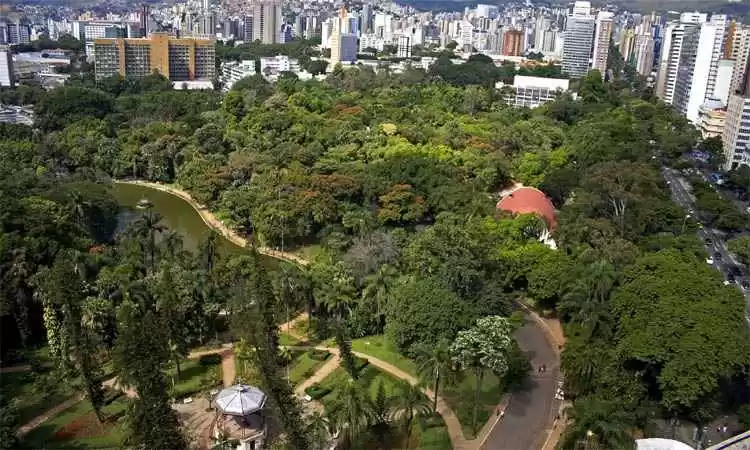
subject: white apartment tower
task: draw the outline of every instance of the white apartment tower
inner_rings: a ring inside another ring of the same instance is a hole
[[[12,53],[11,49],[7,46],[0,46],[0,86],[7,87],[13,87],[15,82],[14,77],[13,62],[12,57]]]
[[[282,4],[280,0],[254,0],[253,5],[253,41],[259,40],[264,44],[273,44],[281,42],[280,34],[283,21],[282,16]]]
[[[662,48],[659,63],[657,80],[655,94],[667,103],[672,105],[674,98],[674,93],[678,70],[680,63],[680,57],[686,28],[706,21],[706,15],[699,13],[683,13],[678,23],[672,23],[666,27],[662,44]]]
[[[614,14],[611,12],[602,11],[597,14],[592,61],[592,69],[599,70],[603,77],[606,71],[611,37],[613,25],[613,20]]]
[[[589,2],[585,2],[577,1],[573,9],[573,13],[567,17],[563,46],[562,65],[562,72],[572,77],[577,78],[585,76],[589,69],[596,22],[594,17],[590,15],[590,6]]]
[[[723,55],[724,34],[726,25],[726,16],[720,16],[710,22],[698,26],[694,25],[687,27],[684,35],[675,85],[674,97],[672,104],[680,113],[685,115],[691,122],[696,123],[698,119],[699,108],[705,100],[713,98],[717,95],[715,91],[720,61]]]

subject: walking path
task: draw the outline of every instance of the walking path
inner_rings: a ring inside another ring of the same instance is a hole
[[[246,239],[227,226],[220,220],[205,206],[196,201],[188,192],[173,186],[158,183],[139,180],[114,180],[115,183],[138,185],[162,191],[181,198],[193,207],[200,216],[206,225],[215,230],[227,239],[236,245],[242,247],[247,247],[253,245]],[[309,261],[297,255],[287,252],[283,252],[263,246],[255,247],[259,253],[289,262],[304,266],[308,265]]]
[[[48,410],[20,427],[15,433],[17,437],[21,437],[33,430],[51,418],[81,401],[84,397],[84,395],[80,393]]]

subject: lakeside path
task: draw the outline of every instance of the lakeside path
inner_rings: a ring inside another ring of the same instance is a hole
[[[158,183],[139,180],[112,180],[117,184],[127,184],[143,186],[165,192],[180,198],[192,206],[207,226],[216,231],[229,241],[238,246],[244,248],[252,245],[249,241],[227,226],[212,213],[206,206],[201,204],[193,198],[188,192],[173,186]],[[309,261],[297,255],[287,252],[283,252],[264,246],[255,247],[259,253],[265,255],[278,259],[304,266],[308,265]]]

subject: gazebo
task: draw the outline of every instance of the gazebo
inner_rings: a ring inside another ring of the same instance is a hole
[[[223,437],[238,441],[237,450],[254,450],[262,448],[266,434],[266,426],[263,411],[267,398],[265,393],[253,386],[239,384],[222,389],[214,398],[213,403],[216,408],[217,416],[214,437],[218,439]]]

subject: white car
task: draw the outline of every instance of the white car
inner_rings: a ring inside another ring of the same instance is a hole
[[[706,259],[706,263],[713,266],[714,262],[713,258],[709,257],[707,258]]]

